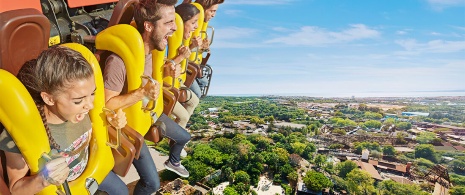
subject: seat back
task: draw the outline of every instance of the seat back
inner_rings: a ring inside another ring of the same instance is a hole
[[[15,75],[19,72],[20,67],[27,61],[36,58],[43,50],[47,49],[50,32],[50,24],[47,18],[38,10],[31,8],[27,8],[28,9],[13,10],[0,13],[0,68],[5,69]]]
[[[10,134],[23,155],[32,175],[36,174],[40,171],[39,163],[42,153],[51,151],[48,140],[42,120],[33,100],[24,86],[15,76],[26,61],[36,58],[42,51],[48,47],[48,40],[50,29],[50,25],[47,18],[34,8],[18,9],[13,8],[9,11],[4,11],[4,5],[8,6],[8,2],[2,1],[2,6],[0,16],[0,89],[2,92],[2,98],[0,98],[0,122]],[[40,192],[46,194],[55,192],[57,188],[54,186],[49,186]],[[34,141],[30,140],[34,137]]]
[[[193,32],[192,37],[201,36],[201,32],[205,22],[204,21],[204,10],[202,6],[200,4],[196,3],[191,3],[195,6],[200,10],[198,21],[198,28]],[[190,61],[195,63],[199,65],[202,59],[202,54],[200,53],[192,52],[191,56],[189,58]]]
[[[50,150],[48,139],[41,117],[32,98],[24,86],[14,75],[7,71],[0,69],[0,91],[2,91],[2,98],[0,98],[0,121],[8,132],[21,152],[30,170],[31,176],[36,174],[40,171],[39,163],[42,153],[48,153]],[[56,186],[51,185],[44,189],[41,193],[46,194],[50,194],[56,191]]]
[[[119,0],[114,9],[108,25],[108,27],[118,24],[130,24],[133,19],[134,11],[135,7],[134,7],[136,3],[140,0]]]
[[[168,59],[172,59],[178,55],[178,50],[181,45],[182,47],[183,41],[184,25],[181,17],[176,13],[175,15],[176,15],[175,21],[176,23],[177,29],[173,34],[173,35],[168,38]],[[167,83],[171,85],[173,79],[175,79],[174,86],[175,87],[179,89],[180,85],[180,84],[179,80],[175,78],[169,77],[165,77],[163,80]],[[181,61],[181,66],[182,72],[184,72],[180,77],[184,82],[185,80],[185,72],[186,64],[184,59],[182,63]]]
[[[105,50],[113,52],[122,58],[125,65],[126,65],[127,81],[128,91],[133,91],[140,87],[142,82],[140,77],[143,75],[145,59],[143,42],[140,33],[133,27],[126,24],[120,24],[109,27],[96,35],[95,45],[98,50]],[[128,125],[142,135],[145,135],[152,123],[150,112],[142,110],[142,102],[140,101],[135,104],[125,109],[124,110],[126,114]],[[162,106],[163,102],[161,102]]]
[[[153,50],[152,53],[152,70],[153,68],[152,74],[152,78],[154,79],[161,84],[163,84],[164,61],[166,50],[165,48],[163,51]],[[164,110],[163,93],[163,87],[160,87],[159,95],[158,99],[154,101],[155,103],[155,107],[153,111],[157,114],[158,117],[160,117]]]
[[[86,189],[82,186],[86,186],[86,178],[94,178],[98,184],[102,182],[108,173],[112,170],[115,163],[112,157],[112,153],[110,147],[108,147],[106,143],[108,139],[107,136],[107,123],[106,116],[103,110],[105,103],[103,81],[102,73],[97,60],[91,51],[84,46],[76,43],[68,43],[61,45],[77,51],[81,53],[84,58],[89,62],[94,72],[94,76],[96,87],[94,98],[94,108],[89,113],[92,123],[92,139],[89,148],[89,157],[87,166],[85,170],[79,178],[69,183],[71,190],[73,194],[86,194]]]
[[[128,90],[131,91],[138,88],[141,84],[141,79],[140,77],[143,73],[145,60],[144,49],[141,36],[135,28],[126,24],[118,24],[110,27],[99,33],[96,37],[96,49],[98,49],[95,55],[99,56],[100,60],[99,60],[102,67],[105,65],[106,59],[111,53],[114,53],[121,57],[126,65],[128,85]],[[121,146],[117,148],[113,148],[113,156],[116,162],[114,172],[121,176],[125,176],[127,173],[131,165],[134,158],[139,159],[140,150],[144,141],[143,135],[146,134],[152,122],[150,112],[142,110],[142,103],[139,102],[134,105],[124,110],[126,114],[128,125],[122,129],[123,137],[121,137]],[[114,129],[110,128],[108,129],[111,141],[116,139],[116,133]]]

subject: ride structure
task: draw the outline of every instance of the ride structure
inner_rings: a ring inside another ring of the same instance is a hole
[[[0,88],[3,94],[8,94],[0,99],[0,125],[8,131],[21,151],[33,175],[37,174],[41,168],[38,160],[43,153],[48,153],[50,148],[40,116],[35,105],[27,91],[15,76],[26,61],[36,58],[44,50],[51,46],[58,45],[71,48],[81,53],[93,68],[97,90],[95,95],[94,108],[90,113],[93,128],[88,165],[81,177],[69,183],[70,194],[93,194],[111,169],[120,176],[126,176],[133,158],[138,158],[143,138],[156,142],[161,139],[157,128],[149,128],[153,122],[151,116],[154,112],[158,117],[163,113],[169,115],[175,104],[184,93],[175,91],[181,89],[181,82],[187,86],[195,82],[195,78],[205,75],[211,80],[211,68],[201,67],[208,58],[203,58],[203,51],[192,52],[190,63],[185,59],[181,64],[183,74],[178,78],[163,77],[163,67],[166,57],[170,58],[176,54],[179,46],[189,44],[189,40],[182,40],[183,25],[180,16],[175,17],[179,29],[170,40],[167,56],[165,51],[152,51],[153,58],[153,79],[147,78],[150,82],[168,83],[169,86],[161,87],[159,98],[150,102],[147,107],[142,108],[142,103],[138,103],[124,110],[129,123],[124,129],[115,129],[106,122],[102,72],[105,60],[109,53],[115,53],[122,58],[125,64],[131,64],[131,68],[127,68],[129,90],[141,87],[144,61],[144,51],[140,35],[135,28],[129,25],[133,21],[134,6],[139,0],[24,0],[18,1],[0,0]],[[192,3],[200,9],[199,28],[193,35],[208,38],[206,31],[208,23],[204,24],[203,9],[198,3]],[[64,188],[51,185],[38,194],[53,194],[58,188],[65,192]],[[0,185],[0,192],[8,192],[7,185]],[[202,98],[207,95],[209,85],[204,87]],[[8,184],[8,178],[0,177],[0,182]],[[202,69],[204,70],[202,75],[198,76]]]

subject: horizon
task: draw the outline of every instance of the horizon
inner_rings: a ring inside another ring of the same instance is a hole
[[[297,93],[275,94],[211,94],[208,96],[225,97],[251,97],[274,96],[281,96],[300,97],[304,97],[327,98],[375,98],[410,98],[408,97],[414,98],[427,97],[431,98],[438,97],[465,97],[465,90],[452,91],[454,92],[446,91],[431,91],[401,92],[376,92],[354,93],[342,93],[324,94],[312,93],[314,94],[308,93]]]
[[[459,95],[465,95],[465,85],[465,0],[440,1],[436,0],[385,1],[375,1],[361,0],[356,3],[338,0],[257,0],[253,1],[243,0],[226,0],[219,8],[215,18],[210,21],[209,25],[214,27],[216,32],[211,49],[212,55],[208,63],[213,67],[213,73],[209,95],[255,94],[259,95],[292,94],[307,94],[313,96],[394,96],[421,91],[428,96]],[[460,91],[455,93],[449,91]]]

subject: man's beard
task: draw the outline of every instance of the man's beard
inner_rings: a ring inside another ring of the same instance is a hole
[[[165,48],[161,46],[161,44],[164,40],[164,38],[157,38],[156,36],[152,36],[156,33],[153,33],[151,37],[151,44],[155,47],[153,48],[159,51],[161,51],[165,49]]]

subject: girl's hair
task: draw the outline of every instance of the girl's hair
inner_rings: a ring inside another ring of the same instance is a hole
[[[208,9],[214,5],[219,4],[225,3],[224,2],[224,0],[197,0],[194,2],[201,4],[204,9],[204,10]]]
[[[134,19],[138,30],[141,35],[145,30],[144,29],[144,22],[148,21],[154,23],[160,19],[161,19],[161,16],[159,10],[164,6],[174,6],[177,2],[177,0],[141,0],[136,4],[134,12]]]
[[[188,21],[196,15],[200,13],[200,10],[195,6],[191,4],[183,3],[185,4],[179,4],[175,9],[176,13],[178,13],[184,22]]]
[[[65,47],[55,46],[42,52],[37,59],[34,59],[26,62],[20,70],[17,76],[19,80],[23,83],[35,102],[43,121],[49,140],[51,146],[56,149],[60,149],[60,147],[51,136],[44,110],[45,103],[40,94],[41,92],[45,92],[49,94],[57,94],[66,89],[75,81],[81,80],[89,78],[93,75],[93,70],[84,57],[78,52]]]

